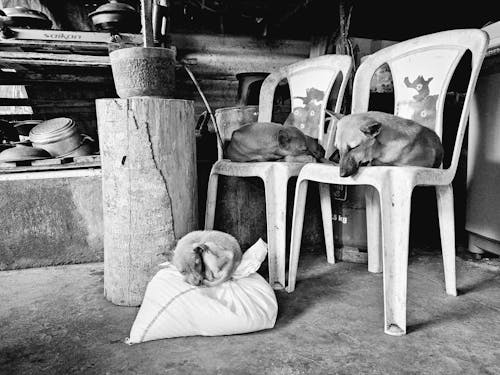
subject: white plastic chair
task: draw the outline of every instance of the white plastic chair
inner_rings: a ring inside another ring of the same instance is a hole
[[[282,68],[268,76],[262,84],[259,100],[258,122],[270,122],[272,117],[274,92],[281,80],[287,79],[290,90],[292,111],[295,124],[306,134],[319,140],[320,144],[332,143],[326,140],[330,134],[324,135],[325,112],[329,95],[333,85],[338,77],[342,78],[334,109],[336,113],[340,111],[343,96],[351,70],[351,58],[343,55],[325,55],[307,59]],[[218,176],[259,177],[264,181],[266,206],[269,282],[275,289],[285,288],[286,246],[286,220],[287,186],[290,176],[297,176],[304,163],[278,162],[260,162],[248,163],[232,162],[222,158],[222,151],[219,147],[219,159],[213,166],[210,173],[207,194],[205,229],[213,229],[217,194]],[[320,194],[324,215],[331,215],[331,211],[329,190],[321,189]],[[330,233],[324,234],[332,240],[332,245],[329,249],[329,262],[334,262],[333,248],[333,233],[330,227]],[[221,130],[225,142],[231,138],[233,129]]]
[[[352,113],[367,112],[370,92],[370,81],[376,69],[384,63],[389,65],[394,82],[395,114],[407,118],[412,118],[434,129],[438,135],[442,136],[444,102],[448,86],[454,71],[465,52],[469,50],[472,54],[471,65],[472,70],[458,127],[451,163],[447,169],[412,167],[373,166],[360,168],[356,175],[348,177],[339,177],[339,167],[325,164],[309,164],[303,167],[298,177],[295,194],[291,239],[288,291],[292,292],[295,286],[308,181],[315,181],[326,184],[359,185],[368,185],[372,187],[366,191],[366,205],[368,241],[369,270],[375,272],[380,270],[382,257],[384,291],[385,333],[398,336],[406,334],[406,296],[410,214],[412,190],[417,185],[436,186],[446,289],[447,294],[456,296],[454,211],[452,182],[456,171],[473,93],[488,43],[487,34],[477,28],[446,31],[419,37],[390,46],[369,56],[356,72],[353,89]],[[424,101],[430,104],[423,108]]]

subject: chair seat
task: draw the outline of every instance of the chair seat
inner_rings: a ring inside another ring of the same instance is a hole
[[[228,176],[245,177],[263,177],[272,170],[278,170],[276,169],[286,170],[288,176],[297,176],[303,167],[309,163],[287,162],[233,162],[227,159],[223,159],[214,163],[211,173]]]
[[[387,180],[389,174],[393,177],[398,177],[413,180],[413,186],[422,185],[436,186],[437,185],[447,185],[451,183],[453,179],[453,175],[446,169],[407,166],[403,167],[395,166],[375,166],[361,167],[358,171],[356,175],[347,177],[340,177],[340,168],[334,165],[314,163],[303,166],[300,172],[301,178],[329,184],[354,185],[370,185],[376,187],[380,187],[383,182]]]

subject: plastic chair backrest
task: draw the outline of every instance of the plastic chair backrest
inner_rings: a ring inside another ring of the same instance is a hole
[[[324,134],[325,111],[332,88],[339,74],[342,79],[333,111],[340,112],[344,93],[352,67],[352,58],[345,55],[335,55],[331,54],[307,59],[281,68],[269,75],[264,81],[260,90],[258,122],[270,122],[272,117],[274,93],[279,83],[284,79],[288,80],[291,102],[291,113],[285,124],[295,126],[308,135],[317,139],[322,145]]]
[[[352,105],[351,114],[368,111],[370,91],[370,84],[373,74],[383,63],[388,65],[392,75],[394,90],[394,114],[405,118],[412,119],[434,130],[441,139],[443,131],[443,113],[446,95],[450,81],[456,68],[464,54],[468,51],[472,53],[471,66],[471,71],[456,137],[451,164],[448,170],[454,175],[457,167],[464,134],[466,129],[472,96],[488,43],[488,36],[484,31],[477,29],[459,29],[430,34],[401,42],[378,51],[368,57],[358,68],[354,79]]]
[[[256,122],[258,118],[258,106],[254,105],[248,106],[225,107],[217,109],[214,114],[220,131],[222,139],[225,145],[230,140],[233,132],[242,126],[249,123]],[[223,150],[217,141],[218,155],[219,160],[223,159]]]

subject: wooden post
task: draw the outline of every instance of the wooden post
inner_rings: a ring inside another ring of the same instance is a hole
[[[152,0],[141,0],[141,19],[143,39],[143,47],[154,47],[153,25],[152,22],[152,8],[153,4]]]
[[[166,260],[165,254],[172,250],[176,239],[197,228],[197,193],[194,108],[192,101],[146,97],[123,99],[96,99],[96,108],[102,164],[103,207],[104,225],[104,293],[107,299],[117,305],[134,306],[140,305],[148,282],[157,270],[157,265]]]

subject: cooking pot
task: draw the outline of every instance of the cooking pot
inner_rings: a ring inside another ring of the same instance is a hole
[[[133,6],[116,0],[110,0],[109,3],[102,5],[88,15],[91,19],[93,23],[98,29],[105,30],[110,30],[124,32],[138,32],[140,29],[140,21],[139,14]]]
[[[19,144],[14,147],[11,147],[0,152],[0,162],[10,162],[30,160],[47,159],[52,157],[47,151],[42,149],[20,144]]]
[[[2,24],[7,26],[24,28],[43,29],[50,29],[52,25],[52,21],[43,13],[35,10],[20,6],[12,7],[0,9],[0,20]]]
[[[86,140],[91,138],[79,132],[76,124],[72,119],[63,117],[52,119],[42,122],[30,130],[29,137],[34,147],[39,147],[49,152],[54,157],[60,157],[61,155],[65,155],[79,148]]]
[[[60,155],[57,157],[62,158],[92,155],[94,151],[94,148],[93,141],[88,141],[86,140],[91,138],[89,137],[90,138],[85,138],[83,142],[79,147],[74,150],[73,150],[66,154]]]

